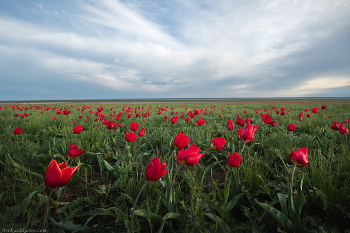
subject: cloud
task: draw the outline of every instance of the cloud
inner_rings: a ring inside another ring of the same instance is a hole
[[[110,94],[116,90],[132,97],[137,90],[139,96],[164,97],[232,97],[306,95],[312,90],[319,92],[332,91],[338,88],[347,88],[350,55],[349,54],[350,4],[346,1],[339,0],[332,2],[326,0],[290,1],[278,1],[256,0],[251,2],[237,1],[168,1],[164,2],[128,0],[103,0],[98,3],[90,0],[69,2],[63,1],[58,5],[42,1],[32,4],[22,5],[10,4],[13,8],[25,14],[13,14],[9,11],[0,10],[0,62],[0,72],[7,73],[9,78],[18,80],[22,78],[10,73],[11,68],[18,66],[27,69],[27,76],[33,80],[33,85],[39,73],[51,74],[45,78],[49,82],[59,75],[68,80],[79,81],[90,87],[97,86]],[[345,85],[341,87],[328,85],[334,78]]]

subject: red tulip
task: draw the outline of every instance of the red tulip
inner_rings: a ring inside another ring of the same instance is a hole
[[[56,188],[62,187],[67,184],[71,177],[78,168],[78,166],[71,168],[67,167],[66,163],[65,162],[58,164],[57,163],[53,158],[49,165],[45,171],[44,176],[44,182],[47,187],[55,189]]]
[[[195,146],[194,144],[191,144],[187,149],[179,151],[177,155],[177,158],[178,162],[184,164],[184,166],[193,166],[197,164],[199,160],[205,153],[199,153],[200,148]]]
[[[312,108],[312,113],[317,113],[318,112],[318,108]]]
[[[241,136],[241,134],[243,130],[242,130],[240,126],[238,130],[237,129],[237,134],[240,138]]]
[[[253,141],[254,139],[254,132],[257,130],[258,126],[254,126],[251,124],[247,124],[242,132],[240,136],[241,140],[247,143],[249,143]]]
[[[293,148],[292,147],[292,151],[289,155],[289,161],[296,165],[300,167],[306,166],[308,163],[307,153],[307,149],[305,148],[301,148],[296,151],[295,152]]]
[[[230,120],[228,120],[227,123],[226,128],[229,130],[233,130],[234,128],[233,122]]]
[[[300,117],[299,116],[298,121],[302,121],[302,117]]]
[[[276,114],[279,114],[281,112],[278,110],[276,110]]]
[[[173,124],[175,124],[178,118],[178,116],[175,116],[171,118],[170,122]]]
[[[202,118],[199,119],[195,122],[197,126],[200,126],[204,124],[206,122],[203,120],[200,119]]]
[[[13,131],[15,134],[19,134],[24,130],[19,127],[15,127],[17,128]]]
[[[181,130],[178,135],[175,137],[174,142],[174,146],[179,149],[181,149],[185,148],[190,141],[191,140],[188,140],[189,137],[188,136],[184,136],[181,132]]]
[[[265,115],[263,115],[263,119],[262,120],[264,124],[271,124],[272,120],[269,116]]]
[[[305,107],[304,112],[307,112],[309,110],[306,108]]]
[[[146,168],[146,170],[145,174],[146,178],[149,182],[153,182],[158,180],[165,174],[169,172],[167,171],[165,171],[166,165],[165,163],[160,164],[160,160],[158,157],[154,157],[156,158],[153,158]]]
[[[67,152],[68,157],[70,158],[74,158],[80,155],[85,152],[84,149],[78,149],[78,146],[73,146],[73,144],[71,141],[70,147]]]
[[[333,122],[331,126],[331,129],[336,131],[340,129],[340,123],[338,122]]]
[[[186,121],[190,121],[190,118],[188,117],[186,117]]]
[[[310,116],[311,118],[311,114],[307,114],[308,119]]]
[[[73,133],[75,134],[79,134],[83,129],[83,127],[81,126],[76,125],[72,130]]]
[[[321,109],[326,109],[326,107],[327,106],[323,105],[322,104]]]
[[[276,123],[278,122],[274,121],[269,124],[273,127],[274,127],[278,124]]]
[[[242,157],[236,152],[230,155],[230,154],[231,153],[227,152],[229,156],[227,162],[227,164],[231,167],[237,167],[240,163],[242,159]]]
[[[128,133],[126,133],[125,138],[126,141],[129,142],[134,142],[136,140],[137,136],[132,132]]]
[[[245,111],[244,109],[244,113],[247,113],[246,109]]]
[[[138,135],[142,137],[144,136],[145,132],[144,133],[144,128],[143,128],[139,131]]]
[[[275,106],[272,106],[273,111],[275,108]]]
[[[136,123],[131,121],[130,125],[130,129],[133,131],[137,131],[139,126],[138,124],[134,124]]]
[[[223,147],[223,146],[226,142],[224,138],[225,137],[216,137],[218,138],[214,138],[211,143],[211,148],[212,146],[214,150],[218,150],[226,148],[227,147]]]
[[[348,128],[350,127],[344,128],[343,129],[343,124],[341,124],[339,130],[340,133],[344,135],[348,134],[349,133]]]
[[[107,123],[106,127],[107,125],[107,129],[113,129],[117,127],[117,126],[114,121],[108,121],[108,125]]]
[[[294,131],[296,127],[294,124],[290,124],[287,126],[287,130],[290,131]]]
[[[168,115],[167,117],[165,114],[164,119],[168,119]]]

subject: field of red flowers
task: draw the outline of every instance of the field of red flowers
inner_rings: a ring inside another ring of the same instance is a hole
[[[297,100],[299,101],[250,102],[232,103],[228,102],[206,103],[121,103],[85,104],[81,103],[33,104],[0,104],[0,222],[3,232],[19,229],[56,232],[278,232],[350,232],[350,151],[348,141],[350,118],[350,100],[329,100],[315,101]]]

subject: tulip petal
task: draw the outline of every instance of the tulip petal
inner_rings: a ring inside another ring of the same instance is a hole
[[[44,181],[45,185],[49,188],[57,188],[62,176],[61,170],[54,159],[50,164],[47,171],[45,172],[44,177]]]
[[[58,187],[61,187],[67,184],[67,183],[70,179],[73,173],[73,169],[71,168],[67,167],[63,169],[62,170],[62,176],[60,181],[58,185]]]

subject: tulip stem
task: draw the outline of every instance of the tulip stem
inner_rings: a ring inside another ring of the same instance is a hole
[[[294,164],[292,172],[291,181],[291,195],[293,199],[293,182],[294,174],[296,166],[296,164]]]
[[[211,147],[207,148],[204,152],[201,153],[206,153],[208,150],[212,148],[213,147]]]
[[[241,157],[243,155],[243,151],[245,147],[246,143],[245,141],[241,151]]]
[[[13,135],[10,140],[9,143],[10,145],[11,141],[15,135]]]
[[[47,202],[44,215],[43,224],[42,229],[44,230],[45,229],[45,225],[46,219],[47,211],[51,197],[54,189],[51,189]]]
[[[138,142],[140,137],[139,136],[136,140],[136,148],[135,157],[137,155],[138,147]]]
[[[125,154],[127,146],[127,142],[123,152],[123,164],[125,161]]]
[[[133,222],[134,220],[134,213],[136,206],[136,204],[140,195],[145,187],[148,183],[148,181],[147,179],[144,185],[143,185],[134,203],[132,215],[131,226],[132,224],[132,232],[134,232]]]
[[[180,167],[179,165],[174,175],[173,181],[170,187],[168,201],[168,211],[171,211],[170,204],[170,200],[172,189],[172,188],[174,185],[176,177],[179,171],[183,165],[181,162]]]

